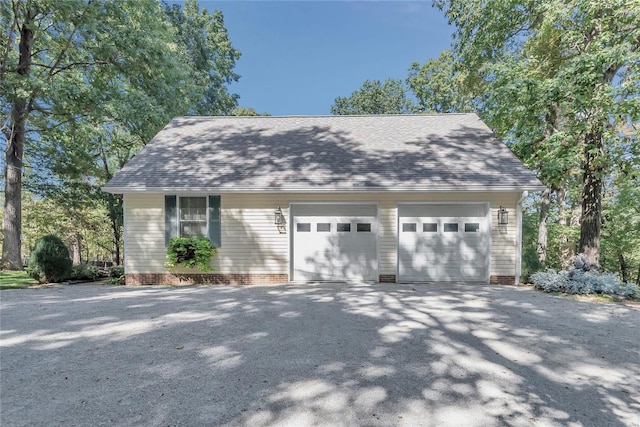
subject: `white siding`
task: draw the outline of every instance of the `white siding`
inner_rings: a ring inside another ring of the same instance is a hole
[[[215,266],[218,273],[248,273],[255,274],[278,273],[287,273],[288,265],[288,223],[286,233],[280,233],[274,222],[274,211],[280,205],[284,215],[288,219],[288,201],[280,196],[264,195],[226,195],[221,195],[221,206],[222,240]]]
[[[274,195],[266,194],[223,194],[221,198],[222,244],[215,262],[216,272],[225,273],[289,273],[289,249],[290,245],[289,214],[289,204],[299,202],[366,202],[379,203],[379,258],[380,274],[391,275],[396,273],[397,202],[489,202],[491,207],[491,275],[515,276],[516,238],[516,204],[520,193],[458,193],[436,194],[384,193],[361,194],[285,194]],[[164,241],[164,195],[144,195],[130,194],[125,196],[125,212],[126,224],[125,267],[128,273],[163,273],[167,271],[164,265],[166,259]],[[274,222],[274,210],[280,206],[287,221],[285,233],[280,233]],[[497,212],[501,204],[509,211],[509,225],[497,226]]]
[[[125,273],[154,273],[165,272],[166,252],[164,241],[164,195],[125,195],[124,199],[125,235]]]
[[[491,202],[491,228],[492,232],[491,245],[491,275],[502,276],[515,276],[516,260],[517,226],[516,215],[516,205],[520,195],[516,193],[505,193]],[[497,213],[501,205],[508,211],[509,219],[508,225],[498,225]]]

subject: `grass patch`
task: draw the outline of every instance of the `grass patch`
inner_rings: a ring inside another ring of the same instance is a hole
[[[27,287],[31,285],[37,284],[37,281],[29,276],[25,271],[0,271],[0,289],[18,289]]]

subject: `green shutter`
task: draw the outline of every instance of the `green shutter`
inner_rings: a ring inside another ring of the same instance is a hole
[[[213,247],[221,247],[221,200],[220,196],[209,196],[208,211],[209,216],[208,233],[208,237]]]
[[[174,196],[165,196],[165,246],[167,246],[171,238],[178,236],[177,222],[178,218],[177,205],[177,196],[173,195]]]

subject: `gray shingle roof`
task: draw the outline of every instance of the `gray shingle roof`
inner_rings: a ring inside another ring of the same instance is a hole
[[[441,115],[313,116],[271,117],[177,117],[162,130],[103,188],[107,191],[121,193],[144,191],[355,191],[538,190],[542,186],[532,172],[527,169],[475,114],[448,114]]]

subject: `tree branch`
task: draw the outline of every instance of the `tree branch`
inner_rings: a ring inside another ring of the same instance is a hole
[[[47,77],[51,77],[54,75],[54,71],[59,65],[64,55],[69,49],[71,45],[73,39],[80,25],[75,24],[73,29],[68,37],[63,49],[61,49],[54,63],[50,66],[50,70]],[[87,4],[80,17],[78,22],[82,22],[86,13],[87,9],[91,6],[92,0],[88,0]]]
[[[82,114],[80,115],[74,116],[68,119],[69,120],[64,120],[53,125],[48,126],[45,128],[33,128],[28,131],[29,132],[34,132],[38,133],[47,130],[58,128],[64,125],[82,118],[90,117],[90,114]],[[49,114],[62,116],[67,114],[59,114],[49,113]],[[38,111],[40,110],[35,110]]]
[[[71,63],[56,69],[51,73],[52,76],[63,71],[71,69],[75,67],[81,67],[86,68],[94,66],[103,65],[107,65],[111,64],[107,61],[90,61],[86,62],[81,62]],[[33,64],[36,65],[42,65],[40,64]]]
[[[13,42],[13,36],[15,29],[17,25],[18,17],[18,5],[15,0],[12,0],[13,17],[13,21],[11,27],[7,36],[7,41],[2,61],[0,64],[0,87],[2,87],[2,83],[4,75],[6,71],[7,64],[10,48]],[[18,4],[22,2],[22,0],[18,0]]]
[[[5,125],[1,125],[3,126],[0,129],[8,142],[9,142],[11,135],[10,129]],[[7,146],[8,148],[8,143]]]

